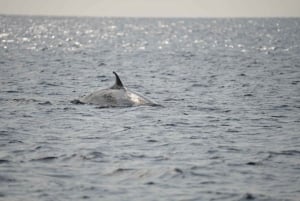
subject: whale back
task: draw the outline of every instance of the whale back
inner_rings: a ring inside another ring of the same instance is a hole
[[[107,89],[104,89],[98,90],[86,96],[79,100],[80,103],[91,104],[97,105],[99,107],[126,107],[144,105],[156,106],[157,104],[137,93],[132,91],[125,88],[121,80],[116,72],[113,72],[116,78],[115,82],[113,86]]]

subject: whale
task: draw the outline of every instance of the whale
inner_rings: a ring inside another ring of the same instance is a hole
[[[119,76],[116,72],[112,72],[115,76],[115,81],[114,85],[108,88],[104,89],[100,89],[93,92],[77,100],[72,101],[72,103],[81,104],[88,104],[95,105],[100,108],[121,107],[129,107],[146,105],[149,106],[158,106],[160,105],[151,100],[131,90],[124,86]]]

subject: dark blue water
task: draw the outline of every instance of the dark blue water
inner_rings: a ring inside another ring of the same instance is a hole
[[[0,196],[0,200],[181,200],[299,200],[300,193],[300,19],[145,19],[123,18],[74,18],[0,16]],[[124,85],[150,98],[165,107],[97,108],[91,105],[73,105],[70,101],[100,88],[107,88],[114,83],[113,70],[119,73]]]

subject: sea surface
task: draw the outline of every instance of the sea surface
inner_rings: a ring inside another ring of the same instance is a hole
[[[0,201],[23,201],[114,200],[131,201],[205,201],[209,200],[236,201],[256,200],[281,201],[300,201],[300,18],[240,19],[177,19],[56,17],[0,16]],[[140,93],[163,106],[159,107],[146,106],[121,108],[98,108],[92,105],[75,105],[70,102],[97,89],[111,87],[115,78],[111,71],[117,71],[127,88]]]

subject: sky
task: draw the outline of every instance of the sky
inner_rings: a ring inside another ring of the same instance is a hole
[[[300,0],[0,0],[0,14],[29,15],[83,16],[104,16],[127,17],[300,17]]]

